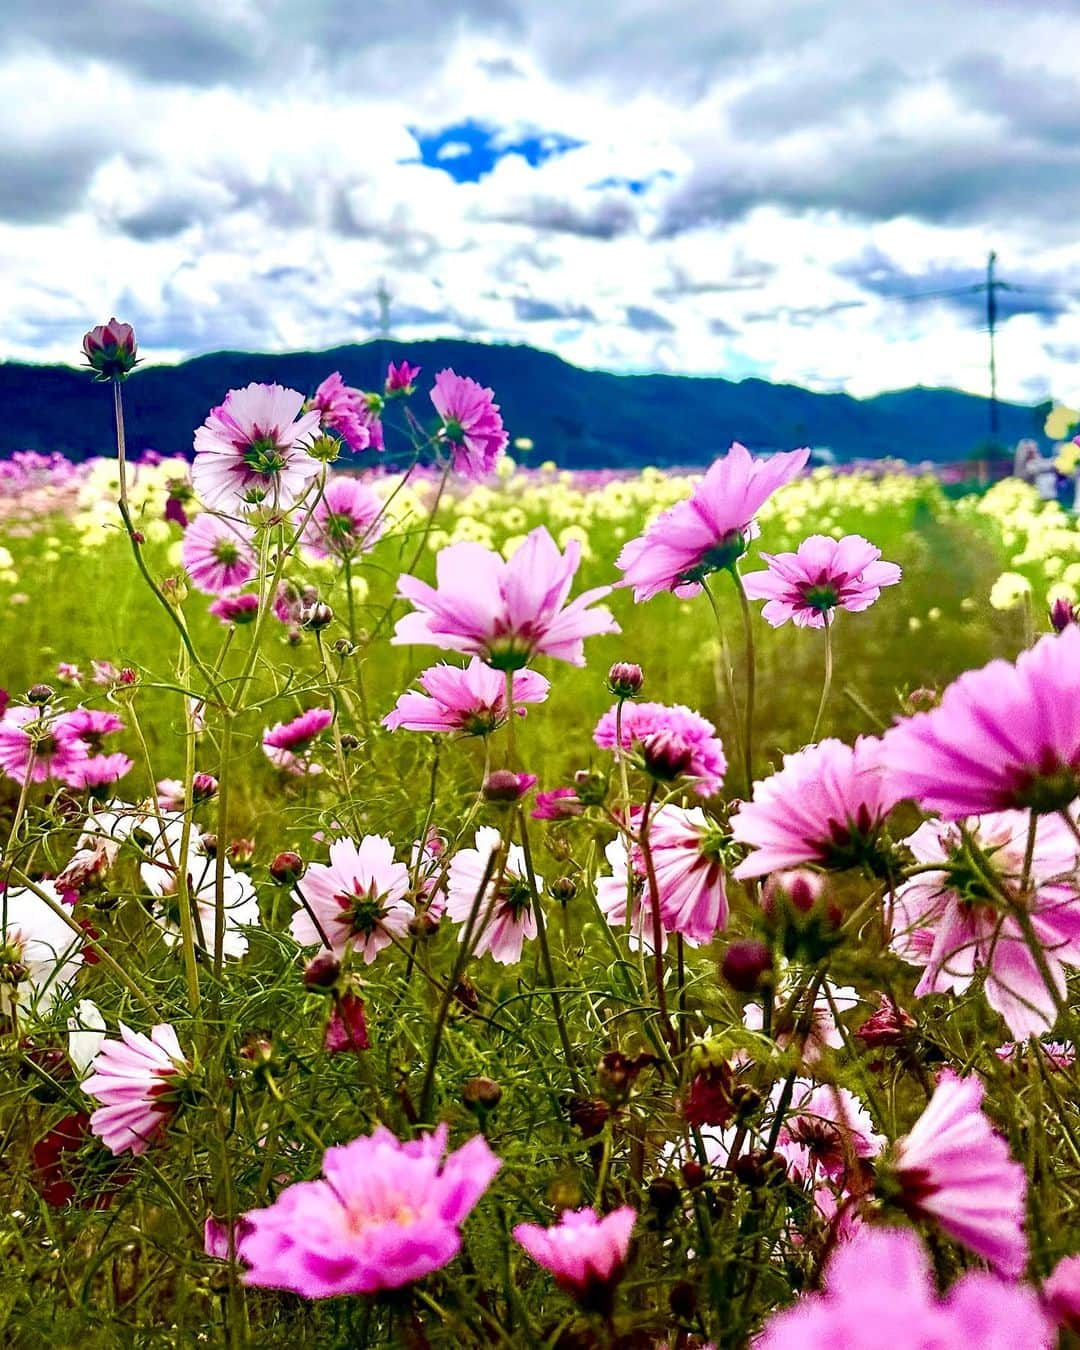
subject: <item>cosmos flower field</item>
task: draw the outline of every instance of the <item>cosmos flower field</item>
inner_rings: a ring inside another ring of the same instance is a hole
[[[1013,479],[976,493],[903,465],[814,470],[800,448],[766,458],[722,445],[704,473],[582,474],[516,464],[494,393],[460,373],[391,365],[382,391],[354,391],[333,371],[314,393],[258,384],[222,393],[184,455],[128,454],[122,408],[140,396],[134,334],[115,320],[86,334],[84,357],[117,411],[118,451],[82,467],[30,452],[0,466],[0,684],[0,1121],[4,1142],[0,1335],[13,1346],[477,1346],[692,1350],[1068,1346],[1080,1329],[1080,1095],[1075,1060],[1080,856],[1080,530]]]

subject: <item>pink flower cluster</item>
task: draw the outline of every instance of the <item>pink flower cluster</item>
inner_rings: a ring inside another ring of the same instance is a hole
[[[75,789],[90,790],[114,783],[132,769],[132,761],[123,752],[101,753],[103,737],[122,731],[125,725],[115,713],[79,707],[66,713],[49,706],[15,705],[7,708],[0,718],[0,772],[19,783],[42,783],[53,779]]]
[[[636,751],[644,769],[661,780],[672,780],[682,777],[693,780],[695,791],[702,796],[709,796],[719,791],[727,765],[722,745],[711,722],[682,704],[669,706],[653,702],[624,703],[614,706],[601,717],[593,733],[594,742],[602,749],[614,750],[618,738],[622,751]]]

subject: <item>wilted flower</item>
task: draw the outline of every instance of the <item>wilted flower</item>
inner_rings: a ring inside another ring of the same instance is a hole
[[[581,545],[571,539],[562,555],[546,527],[534,529],[508,562],[490,550],[470,541],[443,548],[436,559],[436,589],[410,575],[400,576],[397,595],[412,602],[416,610],[398,620],[392,642],[398,645],[430,645],[477,655],[499,671],[523,669],[536,656],[545,655],[583,666],[585,637],[620,631],[606,606],[589,609],[593,602],[610,593],[610,586],[592,588],[566,604],[572,581],[580,563]]]
[[[345,1146],[328,1148],[323,1160],[323,1178],[286,1187],[269,1208],[250,1211],[244,1217],[252,1227],[241,1243],[241,1256],[249,1268],[244,1278],[247,1284],[289,1290],[308,1298],[374,1293],[407,1285],[446,1265],[461,1248],[461,1226],[490,1183],[501,1164],[479,1134],[445,1158],[448,1130],[444,1123],[435,1132],[403,1144],[383,1126]]]
[[[324,1049],[329,1053],[357,1053],[370,1047],[367,1031],[364,1002],[360,996],[347,990],[333,1000],[324,1035]]]

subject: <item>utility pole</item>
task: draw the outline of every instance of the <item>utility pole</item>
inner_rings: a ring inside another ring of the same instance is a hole
[[[988,255],[986,284],[986,308],[989,345],[990,404],[989,409],[991,441],[996,444],[999,432],[999,413],[997,395],[997,375],[995,341],[995,332],[997,316],[996,289],[1004,284],[995,280],[996,252],[992,251]]]
[[[379,318],[378,335],[381,340],[387,340],[390,336],[390,305],[391,295],[384,278],[380,277],[376,294],[379,307]]]

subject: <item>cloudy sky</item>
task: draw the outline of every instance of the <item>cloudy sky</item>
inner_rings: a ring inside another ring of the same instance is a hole
[[[136,324],[147,357],[168,360],[222,347],[278,351],[366,339],[378,332],[380,278],[386,281],[392,334],[403,339],[449,335],[533,344],[589,367],[756,376],[860,394],[917,383],[986,388],[985,255],[996,248],[1001,279],[1000,390],[1007,398],[1080,397],[1080,3],[1060,0],[446,0],[0,0],[0,284],[5,298],[0,357],[73,361],[82,329],[112,311]]]

